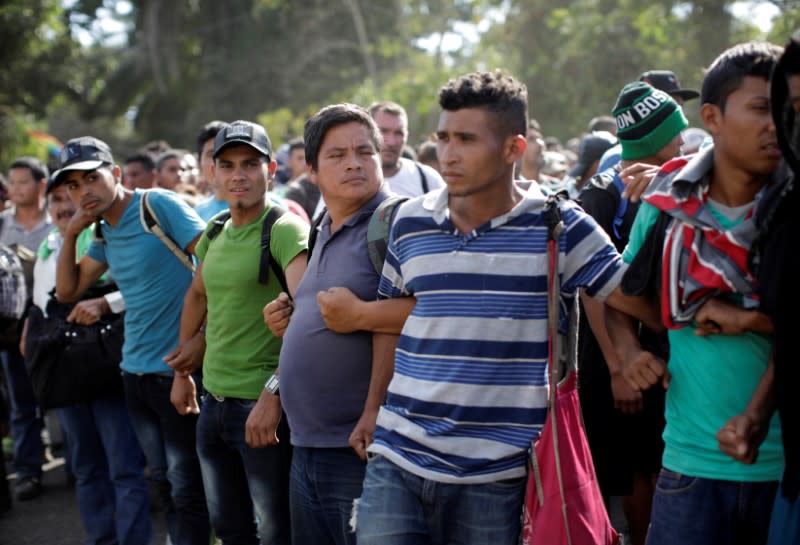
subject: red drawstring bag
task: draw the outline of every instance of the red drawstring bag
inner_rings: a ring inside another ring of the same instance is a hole
[[[574,365],[576,360],[574,347],[567,350],[570,367],[560,384],[562,349],[558,329],[560,284],[558,275],[559,237],[563,228],[558,211],[558,199],[550,198],[545,207],[545,220],[549,228],[548,253],[548,321],[550,388],[549,411],[539,438],[532,446],[523,518],[522,545],[619,545],[619,536],[611,525],[599,487],[583,425],[577,389],[577,375]],[[574,333],[576,320],[574,311],[569,332]]]

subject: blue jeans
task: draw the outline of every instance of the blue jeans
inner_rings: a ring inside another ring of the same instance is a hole
[[[0,353],[2,359],[3,371],[7,382],[10,405],[10,428],[14,449],[14,468],[17,473],[17,480],[28,477],[41,477],[42,471],[43,446],[41,441],[42,421],[37,402],[25,366],[24,359],[18,349],[14,348]]]
[[[295,446],[293,452],[290,487],[290,497],[292,532],[292,544],[297,545],[310,545],[321,543],[340,545],[355,545],[356,537],[349,525],[354,500],[362,495],[366,463],[360,459],[352,448],[308,448]]]
[[[783,484],[776,496],[775,503],[773,508],[769,534],[769,545],[800,545],[800,498],[790,500],[783,496],[782,492]]]
[[[770,517],[777,485],[777,481],[761,482],[740,482],[710,479],[686,476],[663,468],[659,475],[653,500],[650,525],[646,545],[669,545],[678,543],[682,545],[757,545],[766,543]]]
[[[363,492],[357,508],[357,544],[362,545],[434,545],[456,543],[460,545],[516,545],[520,535],[522,506],[526,482],[525,477],[485,484],[459,484],[443,483],[419,477],[398,467],[381,456],[375,456],[368,461]]]
[[[146,545],[152,541],[152,533],[147,486],[144,474],[144,458],[128,416],[124,398],[120,395],[104,399],[99,399],[58,409],[64,432],[69,438],[71,469],[76,479],[76,492],[80,514],[90,544],[118,543],[122,545]]]
[[[212,527],[223,545],[288,544],[290,537],[289,504],[289,473],[291,461],[291,448],[285,415],[281,420],[277,433],[280,444],[257,449],[248,446],[245,441],[245,423],[256,401],[229,398],[219,401],[210,394],[205,392],[197,428],[197,450],[200,460]]]
[[[197,416],[193,415],[180,416],[170,401],[172,377],[156,374],[139,375],[123,372],[123,380],[129,415],[154,480],[163,483],[159,488],[163,492],[170,491],[162,500],[165,506],[168,532],[172,545],[205,545],[209,542],[210,528],[199,462],[195,448]]]

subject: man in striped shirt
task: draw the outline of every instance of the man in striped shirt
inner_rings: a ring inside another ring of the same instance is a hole
[[[416,297],[417,302],[397,341],[393,377],[378,418],[356,521],[359,545],[417,543],[516,544],[519,536],[528,447],[543,425],[547,407],[547,229],[541,212],[545,199],[536,185],[525,193],[514,183],[514,166],[526,147],[527,91],[524,85],[499,73],[472,73],[447,83],[438,96],[442,111],[437,132],[438,153],[447,187],[404,203],[394,223],[379,292],[380,298]],[[573,203],[560,205],[565,228],[561,238],[562,301],[567,305],[579,288],[603,300],[614,290],[610,304],[626,302],[616,289],[624,268],[619,256],[604,231]]]

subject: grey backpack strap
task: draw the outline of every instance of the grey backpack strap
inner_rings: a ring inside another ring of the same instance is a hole
[[[195,266],[190,255],[177,245],[178,244],[170,238],[161,226],[157,216],[149,202],[149,193],[145,190],[142,194],[140,202],[140,219],[144,230],[157,236],[162,242],[176,257],[186,268],[193,272],[195,271]]]
[[[388,247],[391,226],[396,212],[399,205],[406,201],[409,197],[393,195],[387,198],[378,205],[369,220],[367,232],[367,245],[368,253],[374,269],[378,275],[382,274],[383,267]]]

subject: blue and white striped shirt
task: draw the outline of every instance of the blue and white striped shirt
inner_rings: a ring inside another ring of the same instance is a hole
[[[527,449],[544,424],[547,404],[547,229],[542,216],[544,197],[535,185],[513,209],[464,235],[450,223],[447,188],[404,203],[396,215],[379,290],[379,298],[414,295],[418,300],[401,333],[395,356],[395,369],[385,404],[380,410],[373,442],[369,449],[416,475],[441,482],[482,483],[524,476]],[[561,208],[565,228],[560,241],[563,309],[581,286],[591,295],[603,299],[618,285],[624,269],[620,258],[605,232],[576,205],[566,202]]]

